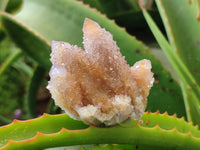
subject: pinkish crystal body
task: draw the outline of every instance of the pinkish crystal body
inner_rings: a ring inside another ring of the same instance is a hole
[[[52,47],[51,60],[53,65],[50,72],[50,79],[48,87],[57,105],[58,105],[68,113],[73,118],[84,121],[87,124],[91,124],[98,125],[103,123],[106,125],[113,125],[129,119],[133,120],[141,118],[142,115],[146,107],[148,94],[153,82],[153,74],[151,71],[151,62],[145,59],[135,63],[134,67],[129,67],[123,56],[121,54],[117,45],[112,36],[109,32],[102,28],[95,22],[86,18],[83,27],[84,36],[83,40],[85,51],[75,46],[70,45],[69,43],[52,41]]]

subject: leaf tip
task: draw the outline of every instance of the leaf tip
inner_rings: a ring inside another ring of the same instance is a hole
[[[143,12],[145,10],[144,3],[143,5],[143,0],[138,0],[139,5]]]

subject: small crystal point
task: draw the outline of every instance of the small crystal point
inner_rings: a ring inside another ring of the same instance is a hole
[[[97,23],[88,18],[85,18],[85,20],[83,26],[83,31],[86,35],[86,33],[89,34],[98,34],[99,33],[98,28],[99,27],[100,27]]]

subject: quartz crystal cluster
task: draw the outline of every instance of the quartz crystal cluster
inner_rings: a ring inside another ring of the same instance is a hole
[[[50,80],[47,87],[50,91],[55,102],[69,115],[74,119],[81,120],[87,124],[93,124],[97,126],[104,124],[107,126],[113,125],[124,121],[128,119],[135,120],[141,118],[147,104],[147,97],[154,80],[151,70],[151,62],[145,59],[135,63],[134,66],[130,67],[125,60],[125,58],[121,55],[120,50],[110,33],[104,29],[103,29],[95,22],[87,18],[86,17],[83,27],[84,38],[83,38],[84,50],[76,46],[71,45],[68,43],[60,41],[53,41],[52,44],[51,63],[53,64],[50,71]]]

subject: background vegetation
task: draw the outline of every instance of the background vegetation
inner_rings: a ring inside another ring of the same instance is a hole
[[[200,80],[200,37],[199,0],[158,0],[154,1],[150,0],[139,1],[135,0],[84,0],[80,1],[68,0],[0,0],[0,114],[0,147],[7,149],[15,149],[19,148],[26,149],[41,149],[46,148],[72,145],[93,144],[120,144],[118,145],[95,146],[90,149],[158,149],[161,147],[166,149],[199,148],[200,143],[198,127],[192,125],[200,125],[200,90],[199,86]],[[156,112],[158,113],[145,113],[142,120],[131,122],[129,128],[123,128],[119,126],[111,128],[100,129],[93,127],[82,130],[70,131],[77,129],[85,129],[87,126],[78,121],[71,120],[67,115],[56,115],[54,116],[44,115],[40,118],[32,120],[27,119],[37,118],[44,113],[53,114],[59,114],[63,112],[55,105],[46,87],[49,79],[48,72],[51,66],[49,59],[52,40],[66,41],[74,45],[82,46],[82,26],[85,16],[97,22],[107,30],[111,32],[127,61],[131,66],[137,61],[145,58],[151,60],[153,67],[155,82],[148,98],[148,103],[146,111]],[[2,126],[12,122],[14,119],[27,120],[21,123],[16,121],[8,126]],[[80,146],[75,149],[86,149]],[[73,138],[68,137],[73,133]],[[177,119],[183,117],[185,119]],[[33,140],[32,144],[29,140]],[[55,142],[50,142],[50,139]],[[18,142],[8,141],[13,140]],[[193,124],[185,122],[192,122]]]

